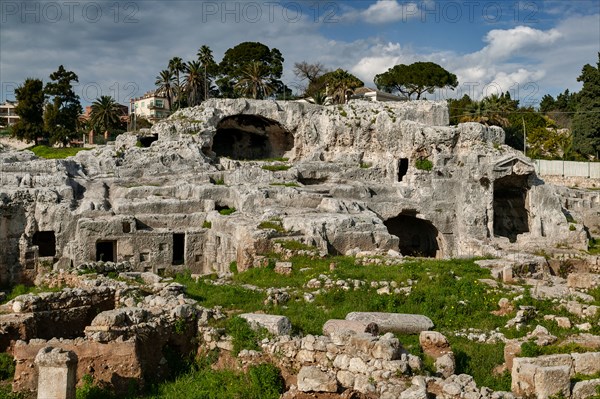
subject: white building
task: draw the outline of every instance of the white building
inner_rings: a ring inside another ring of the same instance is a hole
[[[168,117],[171,113],[167,99],[164,97],[156,95],[154,91],[149,91],[141,97],[133,99],[131,103],[132,108],[130,113],[135,115],[136,118],[142,117],[152,122]]]
[[[375,89],[364,86],[363,87],[356,89],[352,95],[350,95],[349,99],[360,99],[370,101],[384,102],[393,101],[406,101],[407,99],[396,95]]]
[[[10,126],[15,124],[19,118],[15,111],[17,103],[12,101],[7,101],[4,103],[0,104],[0,127],[5,127]]]

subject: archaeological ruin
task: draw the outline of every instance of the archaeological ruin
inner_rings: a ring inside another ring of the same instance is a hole
[[[151,288],[143,295],[119,281],[75,279],[64,292],[22,296],[6,304],[0,317],[0,350],[10,352],[17,360],[17,376],[13,385],[18,390],[37,390],[36,356],[57,346],[71,354],[66,357],[79,376],[94,369],[97,377],[123,392],[131,381],[144,381],[148,369],[157,375],[169,374],[155,347],[167,347],[184,354],[196,334],[204,334],[209,345],[230,350],[228,340],[211,327],[198,330],[198,320],[225,317],[214,309],[197,310],[181,286],[161,277],[185,271],[197,276],[227,273],[234,261],[238,271],[263,266],[266,255],[283,242],[294,241],[315,248],[320,255],[360,255],[439,258],[506,258],[517,253],[524,258],[518,266],[532,274],[549,271],[540,253],[587,250],[591,231],[600,232],[600,192],[550,185],[536,175],[532,161],[504,143],[504,130],[472,122],[450,127],[446,102],[418,101],[391,103],[353,101],[341,106],[321,106],[303,103],[236,99],[209,99],[197,107],[182,109],[145,131],[124,133],[114,141],[63,160],[40,159],[28,151],[14,151],[0,146],[0,286],[37,283],[51,270],[68,280],[74,271],[121,272],[128,278],[144,280]],[[291,366],[300,369],[298,388],[310,391],[315,378],[326,381],[318,387],[369,386],[369,373],[341,360],[324,372],[331,344],[338,353],[361,358],[363,363],[379,358],[375,370],[382,375],[398,366],[407,373],[421,367],[420,361],[401,352],[394,335],[365,336],[368,324],[338,322],[343,328],[359,328],[358,336],[276,339],[264,345],[269,353],[292,347]],[[508,282],[516,269],[500,260],[483,260],[481,265]],[[520,392],[538,392],[523,376],[513,379]],[[447,348],[438,354],[442,361],[454,360]],[[386,397],[396,397],[404,390],[398,385]],[[452,380],[465,389],[473,380]],[[176,326],[180,318],[190,322],[184,330]],[[425,338],[446,344],[443,338],[431,335]],[[306,364],[323,362],[321,370]],[[308,344],[312,349],[300,355]]]

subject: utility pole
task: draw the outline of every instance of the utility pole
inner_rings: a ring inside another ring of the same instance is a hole
[[[526,134],[526,128],[524,118],[524,116],[522,116],[523,130],[524,145],[523,148],[524,155],[527,156],[526,151],[526,139],[527,141]]]

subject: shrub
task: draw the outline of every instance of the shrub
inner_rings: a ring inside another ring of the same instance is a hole
[[[0,353],[0,380],[6,380],[14,378],[15,369],[15,365],[13,357],[6,353]]]
[[[229,269],[231,273],[236,274],[238,273],[237,261],[232,261],[229,266]]]
[[[428,159],[424,158],[420,158],[415,161],[415,167],[420,170],[431,171],[433,168],[433,163]]]
[[[575,225],[571,224],[570,223],[569,230],[570,231],[575,231],[576,229]]]
[[[212,223],[209,221],[205,220],[202,225],[203,228],[210,229],[212,227]]]
[[[372,163],[368,163],[362,162],[361,161],[360,168],[365,169],[367,169],[372,167]]]

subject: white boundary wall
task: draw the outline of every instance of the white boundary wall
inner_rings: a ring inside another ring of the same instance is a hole
[[[555,160],[533,160],[535,167],[536,173],[541,176],[554,176],[577,177],[583,177],[600,179],[600,162],[579,162]]]

